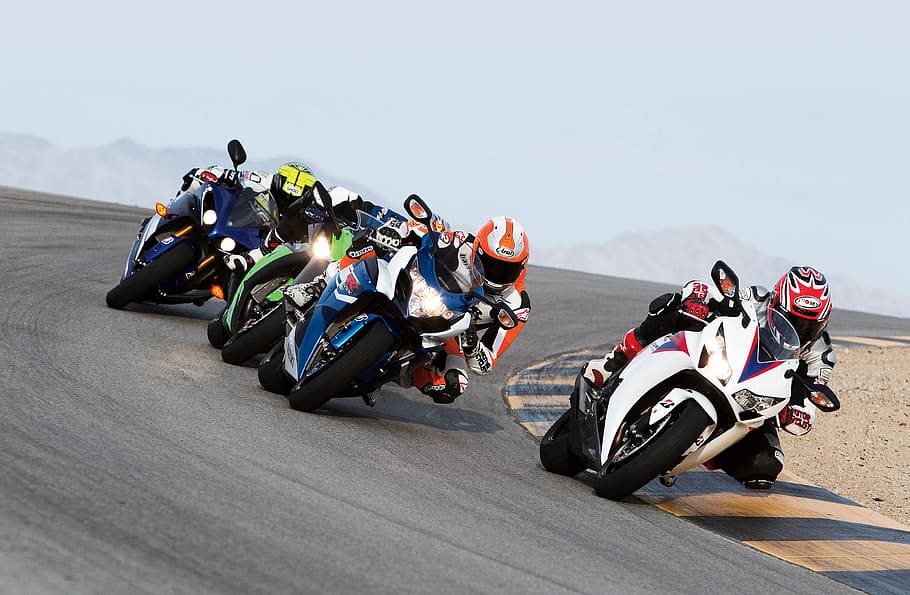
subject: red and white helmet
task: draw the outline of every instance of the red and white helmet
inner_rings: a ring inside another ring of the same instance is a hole
[[[522,225],[513,219],[506,217],[495,217],[485,222],[476,235],[474,247],[484,267],[485,285],[491,290],[500,292],[517,280],[523,272],[529,257],[529,242]]]
[[[771,305],[783,314],[790,322],[797,332],[804,347],[819,337],[827,326],[832,307],[828,283],[824,275],[812,267],[794,266],[778,280],[775,286]]]

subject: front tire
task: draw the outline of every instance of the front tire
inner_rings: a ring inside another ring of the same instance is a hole
[[[237,333],[227,341],[222,350],[222,359],[227,363],[235,365],[242,365],[258,354],[269,351],[276,341],[284,337],[285,323],[285,312],[283,307],[281,302],[265,316],[254,322],[252,326],[242,330]]]
[[[540,459],[545,469],[551,472],[566,476],[573,477],[587,468],[587,463],[581,458],[571,452],[569,443],[570,427],[570,413],[568,409],[549,429],[543,437],[540,444]]]
[[[351,385],[361,371],[374,363],[389,351],[397,340],[383,323],[377,322],[372,325],[352,347],[316,375],[289,394],[290,408],[301,411],[310,412],[319,408],[331,399],[338,396]]]
[[[597,494],[603,497],[615,500],[619,500],[633,493],[659,475],[675,466],[686,449],[694,443],[701,433],[712,421],[708,414],[694,401],[689,400],[679,405],[675,415],[644,448],[617,464],[607,473],[603,467],[594,480],[594,487]]]
[[[196,257],[195,251],[191,245],[184,241],[157,257],[144,267],[123,280],[106,294],[106,302],[109,307],[116,309],[122,309],[129,303],[141,301],[152,293],[160,284],[181,272],[195,261]]]

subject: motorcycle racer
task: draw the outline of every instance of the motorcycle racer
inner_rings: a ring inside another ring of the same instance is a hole
[[[529,256],[529,241],[522,225],[514,219],[506,217],[494,217],[482,225],[475,236],[468,235],[463,240],[471,244],[484,269],[484,290],[486,294],[498,298],[512,309],[519,324],[508,330],[502,328],[492,319],[490,306],[480,303],[471,308],[472,321],[470,328],[459,337],[447,341],[445,350],[436,360],[410,370],[410,377],[402,379],[401,384],[414,386],[438,403],[451,403],[467,389],[469,383],[467,370],[479,375],[487,374],[519,335],[530,314],[530,299],[525,286],[526,267]]]
[[[772,307],[787,318],[799,335],[801,343],[800,372],[814,383],[827,384],[837,359],[826,330],[832,307],[828,282],[823,274],[810,266],[794,266],[779,278],[772,291],[758,285],[743,290],[742,299],[754,301],[757,311]],[[662,336],[684,330],[698,330],[711,313],[713,304],[708,298],[708,285],[700,281],[689,281],[680,292],[663,294],[652,301],[646,318],[639,326],[629,330],[615,347],[602,358],[590,360],[583,368],[584,377],[595,387],[602,387],[610,375],[620,369],[653,341]],[[707,464],[709,468],[720,468],[752,490],[771,488],[783,467],[783,455],[777,431],[779,427],[794,435],[803,435],[813,429],[817,408],[805,399],[807,391],[795,382],[789,406],[782,410],[776,422],[771,420]]]

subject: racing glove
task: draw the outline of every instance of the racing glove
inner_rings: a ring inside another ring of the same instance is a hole
[[[807,434],[813,428],[817,410],[815,406],[810,403],[803,405],[791,404],[784,408],[778,415],[778,424],[780,428],[793,435],[800,436]]]
[[[224,256],[224,262],[231,271],[238,272],[246,272],[253,263],[252,259],[245,254],[240,255],[234,254],[229,254]]]
[[[378,246],[388,251],[393,252],[397,251],[402,245],[404,237],[400,223],[396,221],[391,221],[382,225],[371,234],[371,240]]]

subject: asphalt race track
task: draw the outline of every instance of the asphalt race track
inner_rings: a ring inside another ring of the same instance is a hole
[[[544,473],[537,459],[537,444],[518,423],[503,401],[503,384],[511,374],[552,354],[609,343],[639,319],[647,301],[665,286],[532,267],[528,278],[534,311],[525,332],[493,374],[473,378],[469,393],[450,406],[437,405],[414,390],[384,389],[374,409],[359,400],[334,401],[319,415],[292,412],[284,399],[259,389],[254,369],[228,366],[205,340],[205,321],[218,307],[135,307],[117,312],[104,306],[104,293],[117,282],[144,210],[0,188],[0,493],[0,592],[134,593],[477,592],[513,593],[628,592],[853,593],[844,585],[759,552],[634,499],[619,503],[598,499],[584,483]],[[910,320],[837,312],[831,326],[837,334],[910,334]]]

